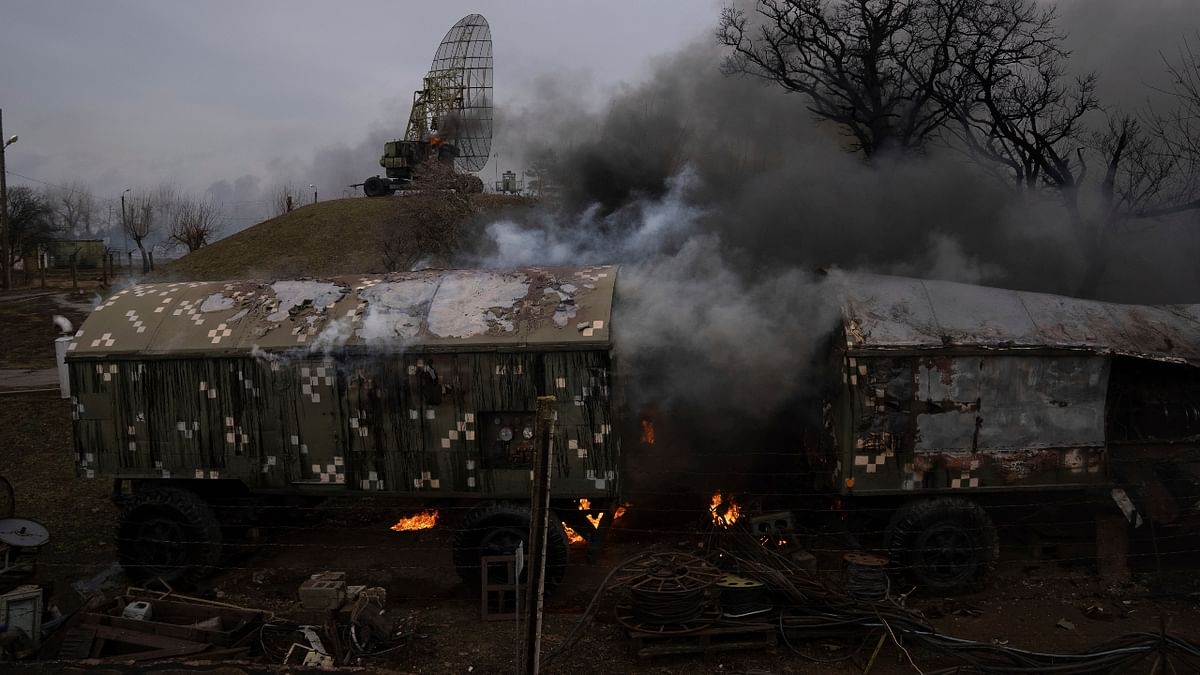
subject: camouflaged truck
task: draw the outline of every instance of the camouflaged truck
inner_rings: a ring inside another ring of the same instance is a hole
[[[829,275],[830,293],[840,297],[840,322],[830,355],[824,399],[825,442],[810,449],[809,464],[821,468],[822,489],[839,494],[846,505],[877,505],[892,513],[882,542],[892,560],[922,586],[946,592],[974,587],[996,557],[997,541],[992,515],[1022,504],[1051,508],[1071,502],[1088,504],[1093,514],[1122,513],[1134,529],[1148,519],[1157,524],[1193,524],[1200,490],[1200,305],[1154,306],[1123,305],[938,281],[836,272]]]
[[[113,481],[122,512],[117,542],[120,561],[133,576],[192,582],[219,562],[223,540],[255,525],[276,506],[337,495],[402,493],[432,500],[470,500],[477,506],[468,513],[455,545],[455,561],[464,579],[478,588],[480,555],[510,551],[527,536],[536,397],[555,395],[552,500],[556,513],[578,532],[599,536],[584,517],[613,507],[618,488],[620,447],[613,429],[611,334],[615,266],[477,271],[438,270],[313,280],[144,284],[116,292],[93,311],[71,341],[67,354],[79,476]],[[567,552],[562,525],[551,527],[548,583],[562,576]],[[580,511],[579,498],[588,498],[596,510]]]

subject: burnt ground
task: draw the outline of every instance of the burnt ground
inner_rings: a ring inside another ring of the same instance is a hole
[[[223,570],[196,593],[285,615],[297,609],[296,588],[309,574],[329,569],[347,571],[350,583],[384,586],[392,609],[412,619],[417,635],[409,646],[382,657],[370,666],[414,673],[511,672],[519,643],[519,628],[511,622],[480,622],[478,600],[459,582],[451,565],[450,544],[461,510],[444,508],[442,523],[434,530],[400,533],[390,531],[389,525],[417,505],[375,499],[329,501],[292,526],[265,529],[260,542],[223,561]],[[1167,587],[1155,588],[1152,563],[1127,585],[1112,588],[1095,578],[1091,566],[1035,557],[1027,545],[1006,541],[993,584],[981,593],[955,598],[913,598],[909,604],[923,611],[939,629],[956,636],[1051,651],[1079,651],[1122,633],[1167,630],[1200,642],[1200,600],[1177,575],[1190,580],[1187,556],[1165,556]],[[61,607],[74,604],[68,582],[90,576],[113,563],[112,537],[117,513],[108,500],[109,482],[74,478],[68,404],[51,394],[27,394],[0,398],[0,472],[15,485],[17,514],[44,522],[53,534],[39,561],[43,580],[57,581]],[[703,657],[661,657],[644,664],[630,656],[629,645],[612,615],[612,597],[603,597],[600,612],[577,645],[556,661],[549,672],[598,673],[625,672],[682,673],[711,672],[861,672],[865,654],[855,666],[817,666],[781,644],[769,652],[731,652]],[[691,526],[703,516],[701,500],[696,514],[670,526],[645,527],[634,512],[615,529],[609,546],[594,565],[587,563],[583,548],[574,548],[566,582],[548,602],[546,645],[550,650],[571,630],[612,565],[654,545],[695,551],[702,538]],[[914,673],[890,644],[885,646],[872,673]],[[837,547],[817,541],[822,567],[838,568]],[[809,655],[827,655],[827,640],[792,645]],[[936,656],[916,650],[913,656],[924,671],[939,663]],[[1105,607],[1110,620],[1088,618],[1082,610],[1095,604]],[[1056,626],[1062,618],[1074,625],[1071,629]]]

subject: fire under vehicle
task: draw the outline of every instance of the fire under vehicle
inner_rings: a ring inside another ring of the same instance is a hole
[[[438,270],[322,280],[148,284],[117,292],[95,310],[70,343],[68,355],[79,475],[112,479],[124,509],[117,541],[121,562],[134,574],[190,581],[217,564],[225,536],[254,522],[264,508],[300,498],[387,492],[474,503],[455,544],[455,562],[465,580],[479,586],[479,554],[508,553],[527,537],[536,398],[555,395],[549,581],[560,579],[568,556],[563,523],[599,542],[611,518],[592,528],[598,512],[615,513],[622,483],[622,436],[632,448],[648,431],[618,405],[621,383],[614,376],[621,324],[616,266],[481,271]],[[1090,495],[1096,516],[1169,524],[1187,518],[1200,497],[1200,306],[1132,306],[937,281],[833,272],[818,290],[840,306],[839,320],[813,373],[826,385],[810,404],[824,422],[817,439],[796,452],[808,470],[788,487],[798,495],[820,492],[849,507],[890,513],[882,545],[895,565],[921,586],[948,592],[973,587],[996,559],[996,508],[1024,499],[1051,504],[1073,494]]]

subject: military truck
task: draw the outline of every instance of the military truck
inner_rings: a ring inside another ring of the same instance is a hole
[[[894,564],[920,585],[944,592],[976,586],[998,554],[992,511],[1024,503],[1051,507],[1073,501],[1088,503],[1092,515],[1123,514],[1134,529],[1144,522],[1190,524],[1200,495],[1200,306],[1133,306],[939,281],[834,272],[827,281],[829,295],[839,298],[839,318],[823,372],[824,442],[810,446],[807,457],[821,491],[839,495],[850,510],[864,506],[890,513],[882,543]]]
[[[223,541],[286,504],[338,495],[390,493],[473,504],[455,542],[455,561],[463,578],[478,589],[480,555],[508,552],[527,537],[537,397],[554,395],[552,506],[557,515],[549,537],[547,582],[552,586],[563,574],[568,548],[560,518],[584,536],[601,536],[585,517],[613,509],[619,486],[620,443],[613,426],[612,301],[617,267],[527,268],[501,272],[437,270],[304,281],[148,283],[116,292],[94,310],[66,348],[79,476],[114,480],[114,495],[122,507],[117,546],[121,564],[135,577],[160,577],[173,582],[194,582],[220,562]],[[595,508],[580,509],[581,497]]]
[[[440,270],[319,280],[148,284],[117,292],[95,310],[68,347],[79,475],[112,479],[123,511],[118,538],[120,561],[135,575],[192,581],[217,564],[224,539],[289,500],[356,494],[394,493],[473,504],[455,544],[455,562],[465,581],[478,587],[480,554],[509,552],[527,537],[535,399],[549,393],[557,398],[549,582],[560,580],[567,553],[561,522],[600,540],[585,516],[614,511],[622,479],[621,424],[613,326],[616,266],[479,271]],[[781,376],[825,382],[811,401],[819,433],[807,434],[800,414],[771,422],[793,430],[802,473],[781,472],[787,493],[825,495],[850,513],[888,513],[881,545],[898,569],[920,585],[943,593],[973,588],[998,556],[995,515],[1021,504],[1085,503],[1090,517],[1169,524],[1188,521],[1200,496],[1200,306],[1131,306],[938,281],[833,272],[818,290],[838,309],[834,326],[817,326],[829,347],[810,372]]]

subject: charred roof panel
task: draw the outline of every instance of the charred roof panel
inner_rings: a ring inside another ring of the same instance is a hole
[[[255,351],[308,350],[429,348],[434,349],[550,347],[554,346],[609,347],[616,266],[569,268],[525,268],[503,271],[473,270],[431,270],[381,275],[259,282],[248,281],[145,284],[119,291],[91,312],[68,349],[76,356],[191,353],[210,354],[243,354]]]
[[[839,295],[848,350],[855,351],[890,350],[926,350],[958,347],[998,349],[1054,349],[1086,351],[1200,365],[1200,305],[1127,305],[957,283],[835,271],[829,277]]]

